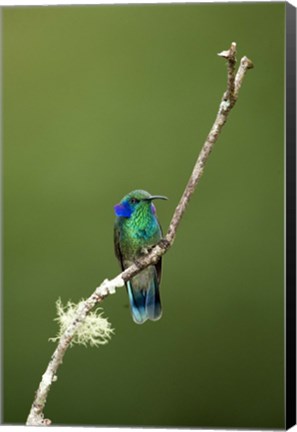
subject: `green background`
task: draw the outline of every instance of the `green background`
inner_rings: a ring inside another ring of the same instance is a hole
[[[107,346],[96,349],[77,346],[68,351],[48,398],[45,413],[56,424],[121,425],[284,428],[284,245],[283,241],[284,161],[284,3],[266,4],[200,4],[117,6],[8,8],[3,10],[3,51],[4,281],[3,305],[4,313],[3,395],[5,423],[24,423],[36,389],[55,346],[48,339],[56,334],[55,303],[57,299],[78,301],[88,296],[104,278],[115,276],[119,270],[113,251],[113,206],[129,191],[140,188],[170,197],[168,202],[156,202],[160,221],[165,231],[215,116],[226,84],[226,62],[216,55],[236,40],[239,58],[248,54],[256,66],[246,77],[239,99],[207,164],[204,175],[183,219],[174,246],[165,257],[161,290],[164,312],[161,321],[138,326],[132,322],[124,288],[104,301],[104,310],[115,329],[115,335]]]

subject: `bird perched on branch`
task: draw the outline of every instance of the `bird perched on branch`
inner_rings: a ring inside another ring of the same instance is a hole
[[[119,204],[115,205],[114,209],[116,217],[114,228],[114,241],[115,253],[123,270],[131,265],[138,259],[150,248],[160,241],[162,237],[162,230],[156,215],[156,209],[152,201],[156,199],[160,199],[167,200],[166,196],[152,195],[143,190],[135,190],[126,195]],[[126,284],[133,320],[138,324],[142,324],[148,319],[154,321],[161,318],[162,312],[159,289],[161,274],[161,259],[154,265],[150,265],[128,281]]]

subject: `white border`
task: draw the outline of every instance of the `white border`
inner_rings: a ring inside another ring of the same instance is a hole
[[[37,432],[41,427],[44,431],[49,430],[46,428],[52,428],[53,431],[58,432],[62,431],[81,432],[146,432],[158,432],[165,431],[170,432],[179,431],[192,432],[190,431],[209,432],[266,432],[271,431],[267,429],[263,430],[249,429],[167,429],[139,428],[117,428],[109,427],[111,428],[103,427],[91,427],[87,426],[83,427],[71,426],[43,426],[39,427],[33,426],[2,426],[1,424],[0,428],[1,432],[4,431],[10,432],[14,431],[19,432]],[[294,428],[288,429],[292,432],[297,432],[297,426],[292,427]],[[281,430],[274,430],[277,431],[283,431]]]
[[[233,0],[204,0],[200,1],[194,0],[133,0],[86,0],[85,2],[80,0],[46,0],[48,1],[28,0],[1,0],[0,6],[29,6],[27,5],[36,6],[41,5],[45,6],[64,5],[85,5],[108,4],[132,4],[143,3],[147,4],[166,3],[225,3],[234,2],[238,3],[249,2],[259,2],[259,0],[247,0],[243,1]],[[261,2],[278,2],[281,0],[261,0]],[[289,4],[290,3],[297,7],[297,0],[290,0]]]
[[[143,3],[147,4],[168,3],[227,3],[227,0],[204,0],[200,1],[194,0],[117,0],[88,0],[84,2],[80,0],[51,0],[43,1],[33,0],[29,1],[23,0],[0,0],[0,8],[4,6],[49,6],[72,5],[81,5],[88,6],[86,5],[113,4],[136,4]],[[76,432],[82,431],[87,432],[98,432],[99,430],[102,432],[121,432],[125,431],[140,432],[146,432],[166,430],[170,431],[179,429],[163,429],[141,428],[123,428],[91,427],[87,426],[83,427],[71,426],[54,426],[54,430],[59,432],[65,430]],[[26,426],[6,425],[0,425],[0,431],[29,432],[35,432],[40,428]],[[221,431],[226,432],[226,429],[189,429],[192,430],[197,430],[203,432]],[[295,7],[297,7],[297,0],[290,0],[289,2]],[[261,2],[279,2],[279,0],[261,0]],[[259,2],[259,0],[243,0],[240,2]],[[241,1],[235,0],[228,0],[228,3],[238,3]],[[244,432],[244,429],[236,430],[238,429],[230,429],[236,432]],[[289,431],[297,432],[297,426],[295,426]],[[253,430],[254,432],[258,432],[260,430]]]

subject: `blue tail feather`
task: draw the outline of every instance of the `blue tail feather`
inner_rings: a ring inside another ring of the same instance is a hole
[[[159,285],[157,279],[156,270],[154,273],[154,279],[153,277],[146,292],[145,307],[146,312],[148,319],[155,321],[161,318],[162,314],[161,302],[160,298],[159,289]]]
[[[144,293],[140,291],[133,288],[131,281],[128,281],[127,284],[128,298],[129,296],[130,305],[133,319],[137,324],[141,324],[145,322],[147,318],[145,311],[145,298]]]
[[[137,276],[130,281],[127,282],[127,288],[133,320],[138,324],[142,324],[148,319],[153,321],[157,320],[161,318],[162,312],[159,290],[159,286],[155,267],[151,267],[151,270],[153,270],[153,274],[151,273],[149,278],[143,278],[144,280],[140,277],[140,280],[135,280]],[[141,284],[145,281],[145,287]]]

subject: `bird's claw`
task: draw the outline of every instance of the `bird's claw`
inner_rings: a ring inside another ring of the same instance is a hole
[[[142,255],[146,255],[150,253],[154,247],[155,245],[147,247],[142,247],[140,252],[141,252]]]
[[[159,246],[165,249],[165,250],[168,249],[169,245],[170,247],[170,243],[166,238],[162,238],[159,242]]]

